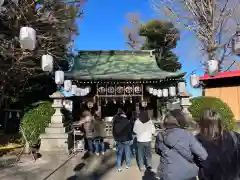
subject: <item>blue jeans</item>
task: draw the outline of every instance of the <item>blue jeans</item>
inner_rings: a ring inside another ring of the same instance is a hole
[[[151,142],[137,142],[138,146],[138,162],[139,168],[143,168],[144,164],[144,160],[145,160],[147,168],[148,167],[152,167],[152,157],[151,146]]]
[[[123,151],[125,151],[125,155],[126,165],[128,167],[130,167],[131,156],[130,153],[131,155],[131,150],[130,148],[132,141],[127,141],[123,142],[117,142],[118,147],[117,148],[117,168],[121,168],[122,163],[122,159]]]
[[[87,148],[88,152],[93,152],[93,139],[91,138],[86,138],[87,144]]]
[[[131,146],[131,152],[133,156],[136,156],[137,154],[137,139],[135,136],[133,139],[133,142]]]
[[[104,139],[95,139],[94,141],[95,149],[95,153],[99,153],[99,145],[101,145],[101,152],[105,152],[105,146],[103,140]]]

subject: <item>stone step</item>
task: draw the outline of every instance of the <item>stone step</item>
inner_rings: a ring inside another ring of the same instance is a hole
[[[66,131],[66,127],[49,127],[45,128],[45,133],[48,134],[59,134],[67,132]]]
[[[40,135],[40,139],[64,139],[68,138],[68,135],[70,134],[66,133],[57,133],[51,134],[45,133]]]

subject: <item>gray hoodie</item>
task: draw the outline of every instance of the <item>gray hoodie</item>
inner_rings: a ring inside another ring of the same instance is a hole
[[[162,180],[186,180],[191,179],[197,176],[198,172],[198,166],[194,163],[194,159],[196,158],[202,161],[207,159],[207,152],[191,133],[179,128],[172,128],[174,129],[169,129],[164,132],[158,134],[157,137],[155,147],[156,152],[161,156],[158,171],[159,175]]]

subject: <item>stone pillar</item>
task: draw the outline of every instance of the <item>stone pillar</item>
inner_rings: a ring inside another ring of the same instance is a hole
[[[52,107],[55,109],[55,113],[52,115],[50,125],[46,128],[45,129],[45,133],[40,135],[41,143],[40,149],[40,153],[56,151],[60,151],[65,153],[69,153],[69,134],[70,126],[64,122],[64,118],[62,112],[61,114],[61,110],[63,107],[63,100],[64,96],[61,94],[62,93],[58,91],[49,96],[53,99],[53,102]]]

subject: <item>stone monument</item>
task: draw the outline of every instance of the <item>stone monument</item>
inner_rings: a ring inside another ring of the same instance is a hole
[[[53,99],[53,103],[52,106],[55,110],[55,113],[51,116],[51,121],[46,129],[45,127],[45,133],[40,135],[41,143],[40,149],[40,153],[43,153],[47,151],[53,152],[51,151],[59,151],[69,153],[69,134],[70,126],[64,122],[64,117],[62,113],[61,114],[61,110],[63,107],[63,99],[64,97],[61,92],[58,91],[49,96]]]

